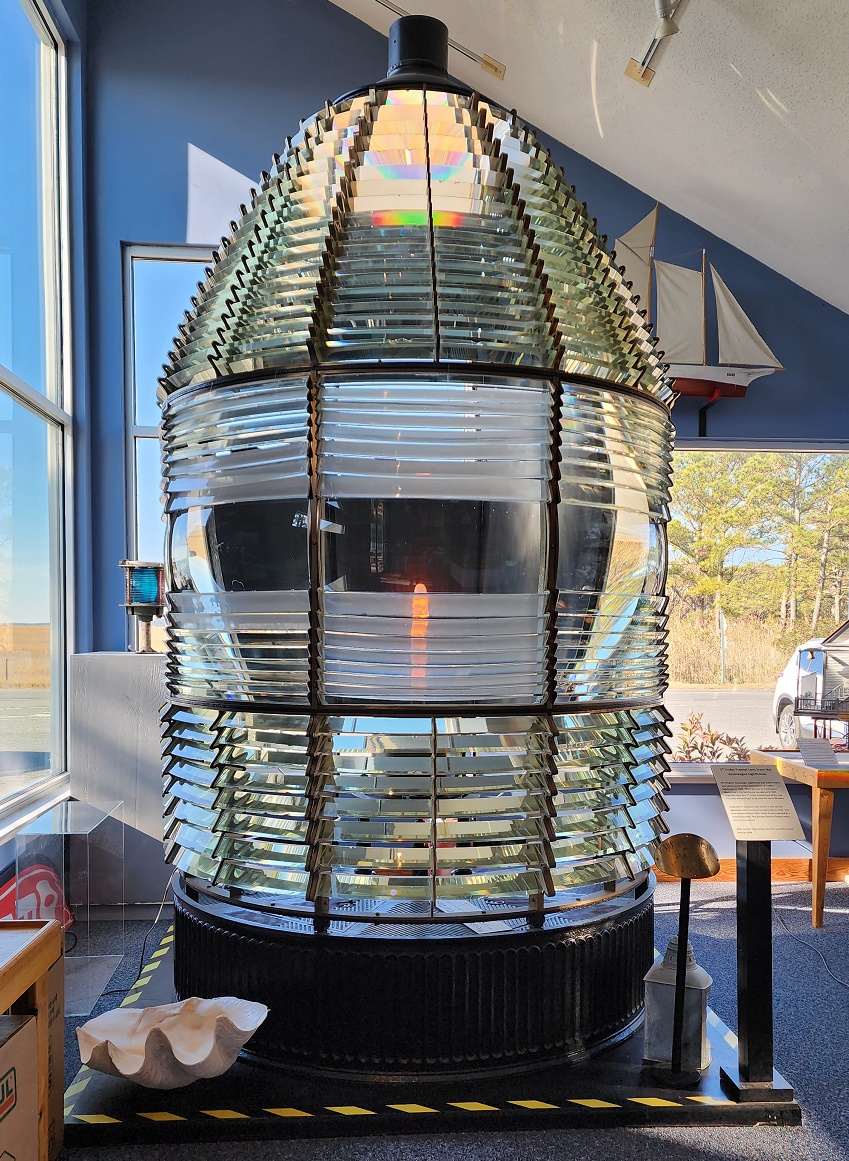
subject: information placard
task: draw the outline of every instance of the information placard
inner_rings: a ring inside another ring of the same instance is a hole
[[[711,768],[735,839],[741,841],[804,840],[804,833],[786,786],[776,768],[770,765],[735,764],[712,764]]]
[[[798,739],[797,743],[800,754],[805,765],[816,770],[839,770],[846,771],[849,766],[849,754],[844,752],[839,754],[833,750],[831,742],[826,739]]]

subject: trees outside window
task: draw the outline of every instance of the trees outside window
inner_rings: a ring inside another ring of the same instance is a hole
[[[849,617],[849,455],[796,452],[679,452],[675,454],[668,589],[670,596],[670,705],[680,723],[688,706],[716,728],[744,737],[750,746],[776,743],[770,705],[777,678],[793,651],[807,639],[826,636]]]

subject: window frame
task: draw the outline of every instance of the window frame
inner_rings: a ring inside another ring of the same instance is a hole
[[[773,452],[784,451],[790,453],[827,454],[849,453],[849,439],[771,438],[754,439],[749,437],[676,437],[674,441],[673,454],[677,451],[727,452],[731,451],[750,452]],[[671,414],[674,427],[675,411],[673,406]]]
[[[748,453],[769,452],[780,452],[810,454],[840,454],[849,455],[849,439],[769,438],[754,439],[750,437],[675,437],[672,455],[673,487],[670,507],[674,506],[675,452],[723,452],[736,451]],[[677,762],[669,759],[670,771],[666,779],[672,784],[709,784],[713,786],[715,781],[710,769],[710,763],[692,762]],[[674,734],[669,740],[674,749]],[[673,406],[672,413],[673,425],[675,416]],[[668,690],[664,694],[664,705]]]
[[[124,322],[124,389],[125,531],[126,559],[138,559],[138,520],[136,454],[137,441],[152,438],[159,439],[160,427],[136,423],[137,384],[135,378],[135,325],[134,320],[135,300],[133,270],[135,262],[148,261],[195,262],[199,268],[198,282],[203,281],[203,269],[213,263],[212,246],[187,243],[163,244],[125,243],[122,247],[123,316]],[[138,647],[138,626],[135,618],[127,618],[126,630],[126,648],[134,652]],[[168,352],[163,350],[163,363]]]
[[[42,276],[44,280],[46,390],[42,393],[9,368],[0,364],[0,392],[45,422],[48,444],[47,457],[50,549],[55,559],[50,591],[50,772],[32,784],[0,797],[0,829],[5,833],[5,823],[38,802],[67,797],[70,792],[68,694],[70,657],[74,650],[74,515],[72,290],[70,246],[70,177],[69,76],[66,41],[47,6],[39,0],[18,0],[42,46],[39,74],[39,90],[42,217]]]

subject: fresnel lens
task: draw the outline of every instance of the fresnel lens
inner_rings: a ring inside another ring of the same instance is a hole
[[[622,1034],[638,1022],[652,947],[650,869],[665,810],[665,547],[673,396],[638,305],[570,185],[529,127],[445,74],[445,26],[418,16],[393,25],[391,76],[326,108],[301,126],[222,245],[185,318],[162,383],[164,468],[169,528],[169,705],[164,716],[166,825],[170,859],[179,870],[176,970],[181,994],[235,994],[267,1002],[272,1014],[251,1044],[259,1054],[292,1064],[385,1072],[471,1069],[581,1054]]]

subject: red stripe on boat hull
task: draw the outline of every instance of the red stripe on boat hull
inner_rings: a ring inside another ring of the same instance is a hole
[[[726,381],[718,381],[681,377],[674,380],[674,388],[681,396],[704,397],[716,396],[721,397],[741,398],[745,396],[747,389],[745,385],[730,383]]]

